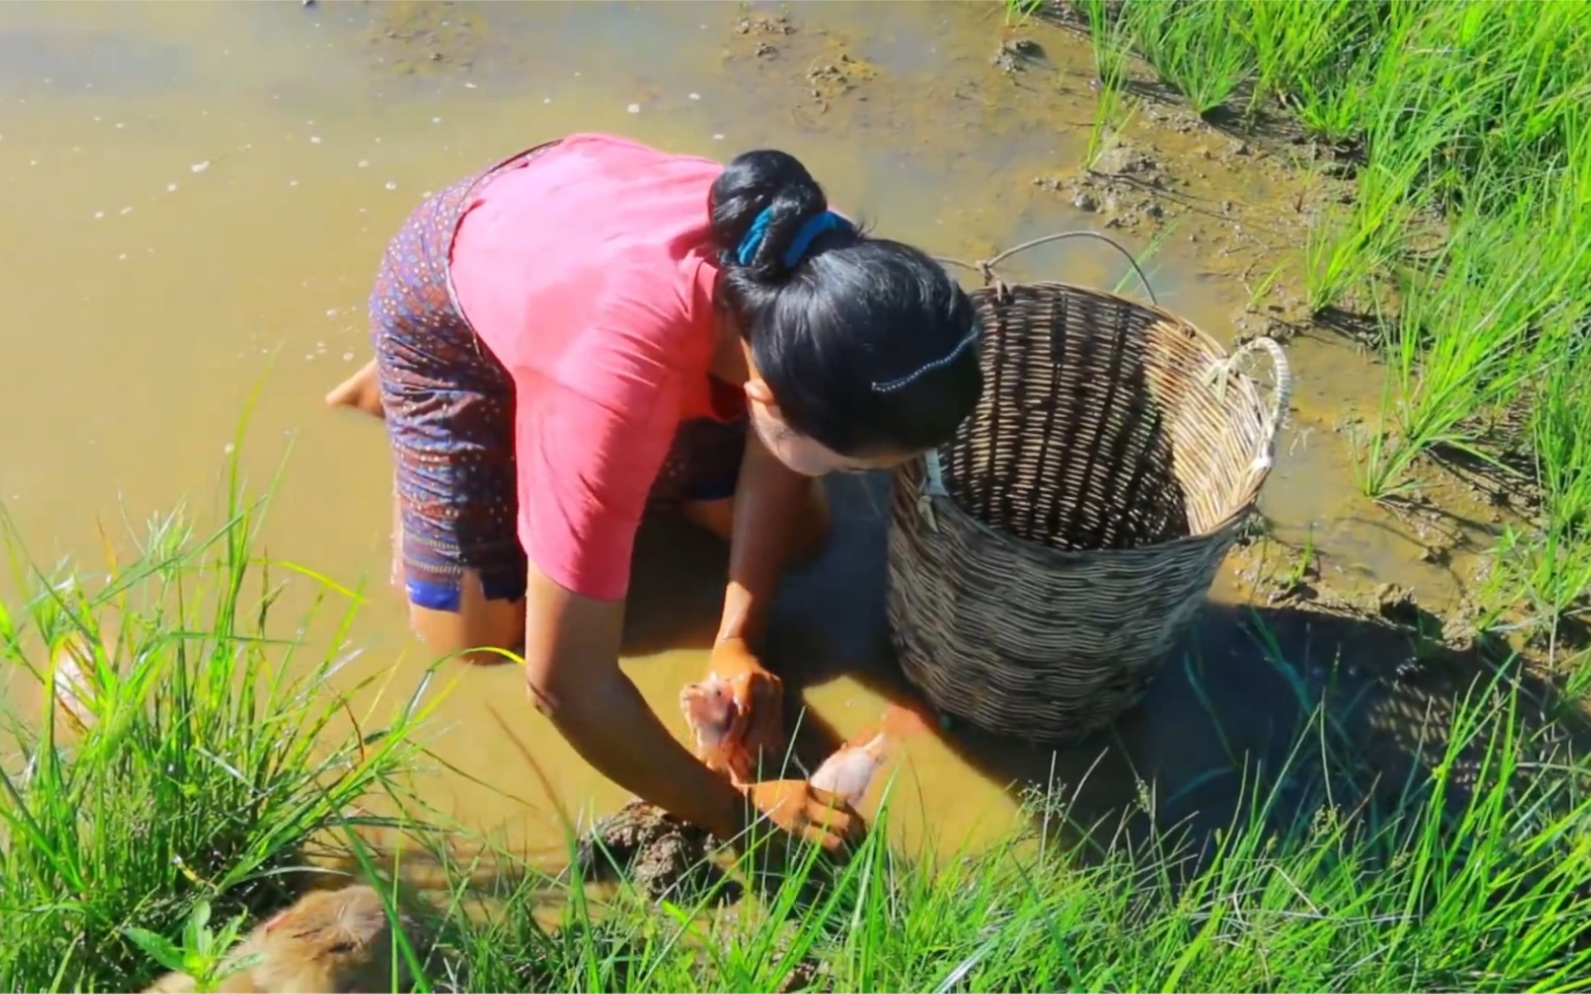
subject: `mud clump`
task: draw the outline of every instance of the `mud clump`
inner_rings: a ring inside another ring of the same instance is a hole
[[[1380,617],[1395,624],[1414,626],[1418,624],[1421,613],[1413,591],[1399,584],[1393,583],[1382,583],[1376,587],[1373,593],[1373,604],[1375,613]]]
[[[752,14],[740,18],[735,22],[734,32],[739,35],[758,38],[752,49],[752,54],[759,59],[770,59],[778,57],[780,49],[765,38],[770,37],[781,37],[794,34],[797,30],[784,15]]]
[[[849,93],[861,83],[877,76],[877,70],[872,66],[846,53],[841,53],[833,60],[815,65],[807,72],[806,79],[811,88],[811,96],[820,101],[827,101]]]
[[[738,19],[734,26],[735,33],[742,35],[790,35],[795,33],[796,29],[786,16],[769,14],[749,14]]]
[[[807,991],[827,991],[833,989],[833,981],[827,966],[811,958],[807,958],[795,963],[777,988],[778,994],[794,994]]]
[[[420,4],[404,0],[378,5],[378,14],[367,35],[374,62],[401,75],[421,75],[443,71],[470,71],[476,58],[485,51],[486,37],[483,26],[467,13],[451,10],[452,4]]]
[[[1136,176],[1151,180],[1159,180],[1159,165],[1156,160],[1141,150],[1123,142],[1115,145],[1100,153],[1092,167],[1093,172],[1104,177],[1115,177]]]
[[[716,889],[721,904],[738,898],[738,889],[712,858],[719,845],[711,833],[638,799],[630,800],[614,814],[598,821],[579,846],[578,861],[585,880],[612,882],[619,876],[628,877],[639,892],[652,901],[667,895],[676,900],[694,900]]]
[[[1014,73],[1024,68],[1026,63],[1041,58],[1043,54],[1042,48],[1035,42],[1029,39],[1007,39],[1000,43],[990,60],[991,64],[1001,71],[1008,74]]]
[[[1162,201],[1160,194],[1172,185],[1158,158],[1145,149],[1117,138],[1112,144],[1097,155],[1093,163],[1080,174],[1067,177],[1037,177],[1034,185],[1060,193],[1079,211],[1103,214],[1105,228],[1132,229],[1145,222],[1156,223],[1174,216],[1174,211]]]

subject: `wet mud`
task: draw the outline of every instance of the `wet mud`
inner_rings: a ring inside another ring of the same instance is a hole
[[[582,880],[607,884],[627,878],[642,895],[652,900],[668,899],[685,906],[693,906],[698,899],[712,894],[721,903],[738,899],[740,889],[714,860],[720,844],[709,832],[638,799],[631,799],[616,812],[599,820],[581,842],[577,858]]]
[[[1254,529],[1232,554],[1191,637],[1171,655],[1144,703],[1107,732],[1062,751],[1027,749],[959,727],[922,709],[889,657],[883,617],[886,479],[854,476],[830,481],[837,531],[826,557],[792,577],[778,598],[767,660],[786,680],[787,721],[808,770],[887,710],[906,734],[888,768],[892,832],[904,845],[954,847],[1002,834],[1033,794],[1064,798],[1069,823],[1224,826],[1253,786],[1255,768],[1280,779],[1294,738],[1322,705],[1351,736],[1365,770],[1387,782],[1418,766],[1457,696],[1500,671],[1527,693],[1539,724],[1564,720],[1552,674],[1506,663],[1508,649],[1474,635],[1475,593],[1499,529],[1529,513],[1528,496],[1437,466],[1420,501],[1394,507],[1361,497],[1354,482],[1358,450],[1382,400],[1382,375],[1346,316],[1310,314],[1303,301],[1303,247],[1310,225],[1352,196],[1352,154],[1198,117],[1137,71],[1132,92],[1140,110],[1087,156],[1097,94],[1089,42],[1066,24],[1040,18],[1012,27],[990,3],[475,5],[322,0],[314,5],[220,5],[195,18],[113,19],[113,42],[64,4],[8,7],[14,37],[46,38],[0,68],[18,87],[0,100],[0,226],[33,234],[0,247],[0,270],[37,291],[0,299],[4,326],[53,330],[0,341],[0,417],[35,427],[8,439],[0,464],[0,500],[42,557],[99,552],[91,522],[142,515],[211,491],[248,392],[268,374],[244,463],[254,479],[269,478],[292,440],[292,457],[265,536],[267,551],[343,580],[386,576],[389,472],[379,427],[322,411],[319,396],[367,355],[362,310],[379,252],[418,197],[482,163],[565,130],[610,129],[702,155],[777,144],[804,158],[836,202],[887,234],[969,263],[1056,230],[1102,230],[1142,259],[1160,303],[1231,346],[1261,334],[1285,343],[1296,385]],[[416,790],[481,832],[510,830],[527,853],[556,845],[560,803],[609,815],[595,833],[649,894],[681,883],[712,847],[704,834],[633,802],[587,767],[526,704],[517,671],[507,667],[453,673],[438,709],[438,769],[416,774]],[[626,624],[625,669],[683,742],[678,688],[702,675],[723,590],[723,548],[671,521],[644,529]],[[364,649],[348,681],[390,672],[405,686],[429,663],[384,586],[373,582],[350,640]],[[1057,279],[1142,295],[1109,249],[1079,240],[1040,246],[1000,264],[1000,279]],[[480,716],[495,703],[508,712],[555,794],[505,758],[520,754]],[[125,54],[121,63],[74,61],[71,44],[91,35]],[[304,629],[311,642],[339,630],[324,621]]]

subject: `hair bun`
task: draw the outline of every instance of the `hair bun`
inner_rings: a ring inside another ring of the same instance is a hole
[[[713,238],[724,257],[726,267],[743,270],[746,276],[761,282],[780,282],[800,260],[799,253],[790,264],[791,250],[804,235],[808,242],[818,234],[807,227],[829,211],[825,194],[803,164],[792,155],[778,150],[765,149],[746,152],[732,160],[714,183],[708,200]]]

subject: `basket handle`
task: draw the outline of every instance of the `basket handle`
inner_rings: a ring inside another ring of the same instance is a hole
[[[1206,383],[1214,385],[1218,399],[1224,400],[1225,388],[1240,362],[1258,352],[1265,352],[1271,360],[1274,379],[1271,389],[1271,405],[1265,417],[1265,436],[1251,466],[1252,471],[1266,470],[1274,463],[1274,445],[1277,434],[1288,413],[1292,388],[1292,376],[1289,363],[1284,350],[1275,340],[1267,337],[1257,337],[1236,348],[1229,356],[1214,363],[1205,375]]]
[[[960,267],[978,273],[986,285],[996,287],[997,291],[1002,291],[1006,284],[995,271],[994,267],[1007,258],[1042,244],[1073,238],[1093,238],[1104,242],[1112,247],[1125,258],[1143,286],[1153,304],[1160,307],[1158,298],[1145,273],[1130,251],[1119,242],[1101,232],[1085,229],[1080,229],[1051,234],[1025,242],[996,254],[988,259],[972,263],[948,257],[935,257],[939,262]]]

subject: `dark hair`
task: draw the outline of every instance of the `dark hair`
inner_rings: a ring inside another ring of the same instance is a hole
[[[712,233],[723,259],[718,298],[734,312],[758,369],[791,428],[841,455],[913,454],[945,442],[976,405],[982,389],[975,310],[968,296],[940,265],[922,251],[891,240],[872,238],[850,223],[833,223],[814,237],[803,254],[795,244],[829,209],[822,190],[798,159],[777,150],[757,150],[736,157],[713,184],[709,199]],[[760,238],[747,239],[755,224],[763,227]]]

